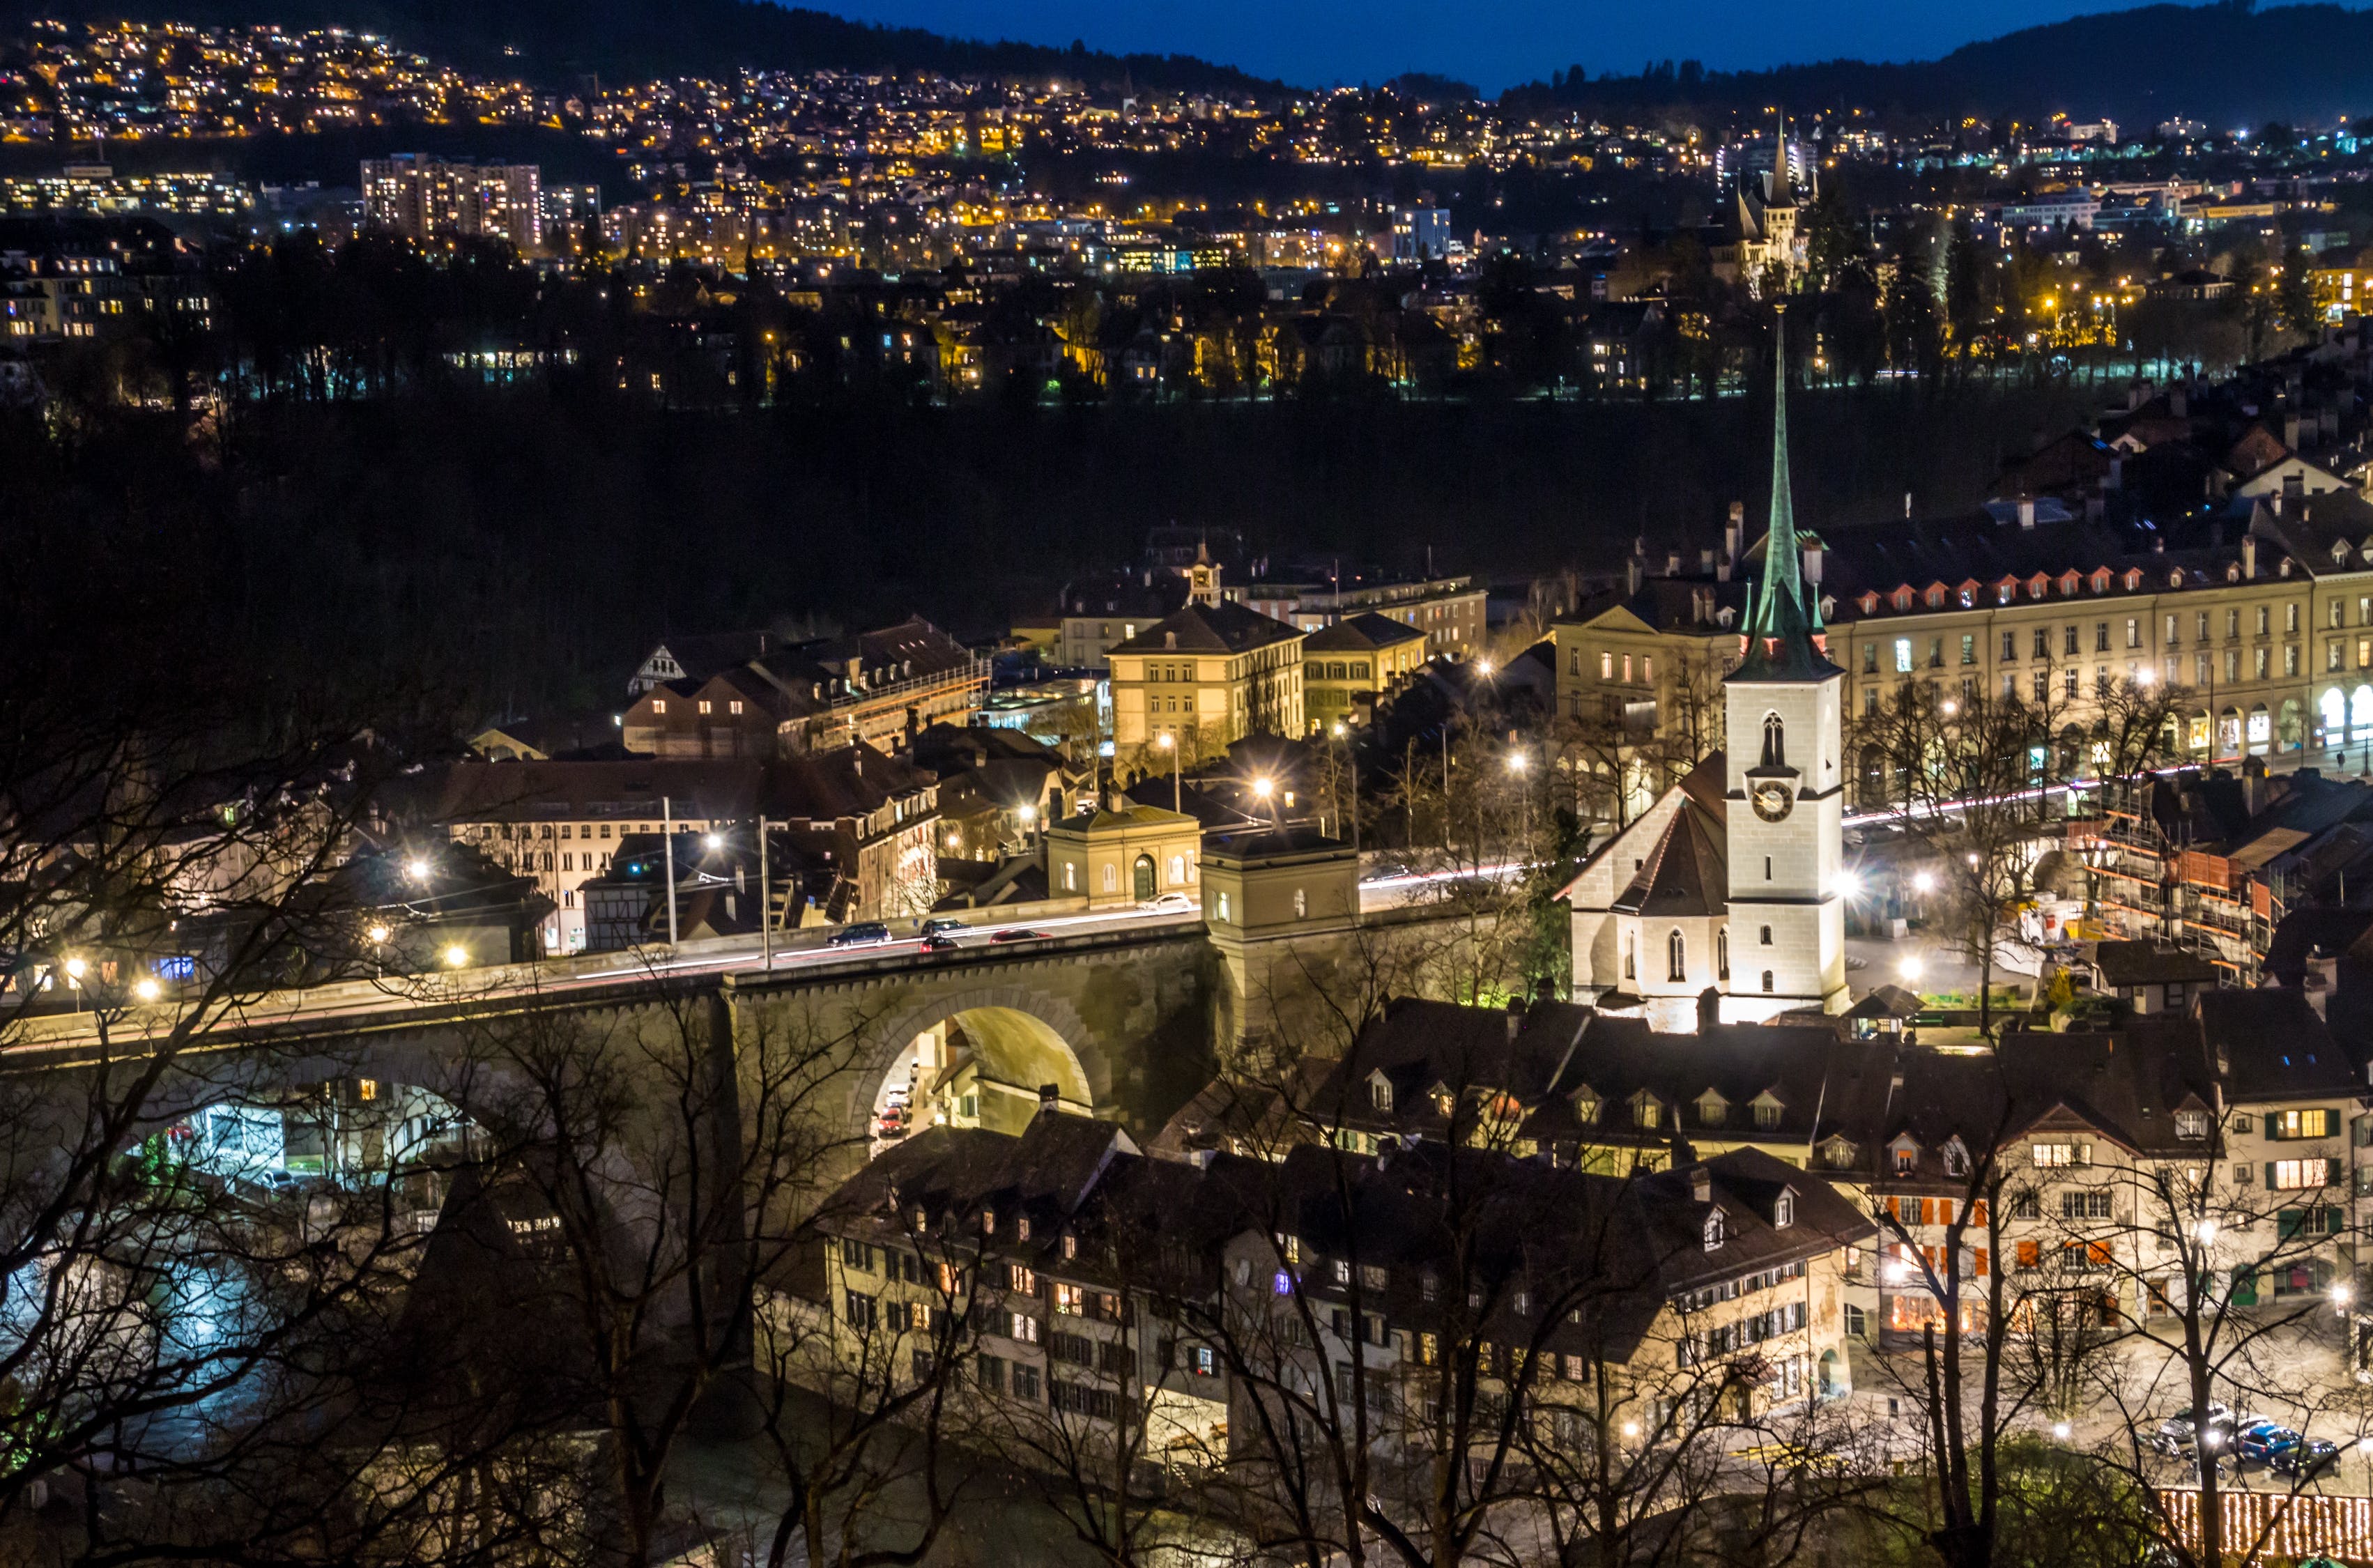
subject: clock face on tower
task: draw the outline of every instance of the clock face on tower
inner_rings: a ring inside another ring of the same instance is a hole
[[[1788,816],[1793,808],[1794,793],[1785,783],[1776,780],[1767,780],[1754,786],[1750,792],[1751,804],[1758,816],[1768,822],[1777,823]]]

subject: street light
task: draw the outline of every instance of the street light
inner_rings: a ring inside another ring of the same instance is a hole
[[[1172,732],[1164,731],[1156,738],[1160,748],[1171,755],[1173,761],[1174,796],[1174,812],[1183,812],[1183,800],[1180,767],[1182,760],[1175,738]]]
[[[374,924],[368,929],[366,935],[369,942],[376,945],[383,944],[389,940],[392,933],[390,928],[384,924]]]
[[[723,837],[719,834],[713,831],[705,836],[704,840],[705,848],[713,851],[723,848]]]
[[[2065,1442],[2070,1438],[2073,1431],[2072,1424],[2064,1420],[2054,1423],[2052,1433],[2055,1439]]]
[[[160,996],[161,989],[158,981],[152,977],[144,977],[135,983],[134,993],[138,1000],[144,1002],[154,1002]]]
[[[1898,971],[1900,977],[1908,983],[1915,984],[1921,979],[1924,967],[1923,961],[1917,955],[1907,955],[1898,964]]]
[[[431,872],[431,865],[427,858],[415,856],[408,860],[405,870],[410,879],[416,883],[427,883]]]
[[[1922,871],[1915,873],[1912,879],[1912,886],[1915,892],[1924,894],[1932,893],[1936,885],[1936,879],[1931,872]]]
[[[458,968],[465,966],[469,961],[469,954],[466,949],[461,945],[457,944],[447,947],[444,955],[446,963],[451,967]]]

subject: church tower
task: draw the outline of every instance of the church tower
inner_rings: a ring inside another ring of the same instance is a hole
[[[1841,724],[1846,674],[1828,659],[1817,587],[1804,581],[1789,485],[1783,308],[1775,333],[1775,404],[1771,512],[1759,583],[1751,588],[1740,664],[1724,681],[1728,870],[1726,1019],[1753,1020],[1808,1005],[1839,1012],[1847,1000],[1843,944]]]

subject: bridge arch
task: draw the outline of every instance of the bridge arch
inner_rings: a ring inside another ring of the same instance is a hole
[[[1111,1074],[1103,1051],[1070,1000],[1025,986],[980,986],[929,993],[889,1012],[879,1030],[883,1047],[869,1065],[850,1111],[870,1122],[914,1075],[918,1090],[909,1112],[928,1119],[928,1096],[935,1080],[964,1071],[976,1101],[969,1121],[1003,1130],[1017,1130],[1035,1110],[1039,1087],[1052,1082],[1064,1107],[1081,1114],[1111,1114]]]

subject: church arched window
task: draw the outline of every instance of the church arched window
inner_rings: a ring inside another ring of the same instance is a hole
[[[1682,932],[1677,928],[1668,935],[1668,981],[1680,984],[1687,980],[1686,954],[1686,942]]]
[[[1777,713],[1767,713],[1763,722],[1763,745],[1761,766],[1765,767],[1781,767],[1785,766],[1784,752],[1784,724]]]

